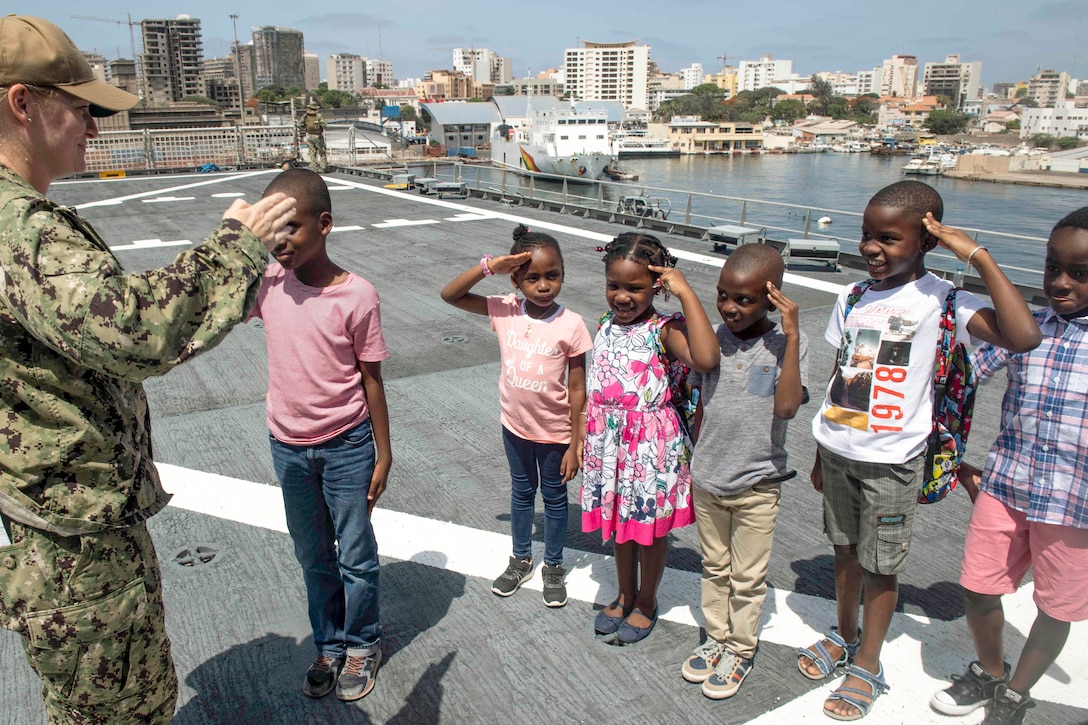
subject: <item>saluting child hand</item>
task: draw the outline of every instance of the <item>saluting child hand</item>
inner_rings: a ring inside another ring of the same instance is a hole
[[[686,292],[690,292],[691,288],[685,277],[679,269],[671,267],[661,267],[654,265],[648,265],[648,271],[659,275],[656,285],[665,292],[666,300],[669,294],[679,297]]]
[[[959,261],[966,262],[970,256],[979,246],[967,233],[959,229],[944,225],[933,217],[932,212],[927,212],[922,222],[927,231],[935,237],[940,246],[953,252]]]
[[[781,314],[781,325],[783,333],[788,336],[799,334],[798,311],[798,306],[781,292],[772,282],[767,281],[767,295],[769,300]]]
[[[511,274],[530,261],[533,252],[526,252],[509,255],[504,255],[492,258],[488,261],[488,265],[493,274]]]

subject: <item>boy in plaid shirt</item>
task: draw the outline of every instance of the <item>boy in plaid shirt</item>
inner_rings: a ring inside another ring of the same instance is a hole
[[[1043,343],[1028,353],[1015,353],[987,344],[977,349],[972,361],[981,382],[1005,368],[1009,384],[1002,403],[1002,428],[989,453],[984,470],[961,468],[961,478],[975,503],[967,535],[960,580],[965,590],[966,615],[978,657],[952,686],[933,695],[931,706],[944,714],[963,715],[983,705],[990,706],[984,724],[1022,723],[1026,710],[1035,705],[1028,693],[1062,651],[1072,622],[1088,620],[1088,338],[1088,206],[1060,220],[1048,238],[1043,287],[1050,306],[1033,314],[1043,333]],[[1039,611],[1014,671],[1005,661],[1002,637],[1004,617],[1000,596],[1015,591],[1029,567],[1034,571],[1034,600]]]

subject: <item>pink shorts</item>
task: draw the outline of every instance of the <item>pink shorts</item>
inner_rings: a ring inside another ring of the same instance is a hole
[[[1088,620],[1088,529],[1027,521],[1026,514],[1009,507],[986,492],[981,492],[975,503],[966,538],[960,581],[964,588],[980,594],[1001,595],[1015,592],[1030,566],[1034,569],[1034,601],[1040,610],[1058,621],[1071,622]]]

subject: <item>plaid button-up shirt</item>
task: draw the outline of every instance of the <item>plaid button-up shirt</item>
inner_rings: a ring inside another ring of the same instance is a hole
[[[1066,320],[1048,308],[1033,313],[1043,332],[1042,343],[1028,353],[1014,353],[986,343],[973,354],[972,362],[982,382],[1003,368],[1007,370],[1008,387],[1003,400],[1000,431],[987,457],[981,488],[1010,507],[1027,514],[1030,521],[1088,529],[1088,315]]]

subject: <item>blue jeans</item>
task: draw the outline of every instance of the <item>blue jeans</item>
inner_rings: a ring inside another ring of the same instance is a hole
[[[380,638],[379,609],[379,564],[376,540],[367,511],[367,497],[376,456],[370,419],[330,440],[314,446],[298,446],[283,443],[270,436],[273,465],[282,490],[288,527],[295,549],[295,555],[302,568],[307,594],[309,616],[317,652],[332,657],[342,657],[348,648],[354,650],[376,645]]]
[[[563,456],[569,446],[565,444],[553,444],[537,443],[520,438],[503,427],[503,439],[511,474],[511,525],[513,541],[513,555],[520,559],[531,559],[531,540],[536,492],[539,483],[545,510],[545,564],[558,565],[562,563],[564,540],[568,515],[566,483],[562,482],[561,465]]]

